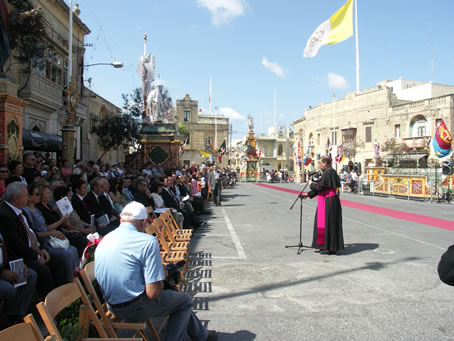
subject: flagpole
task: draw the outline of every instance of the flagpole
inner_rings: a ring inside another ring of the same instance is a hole
[[[274,132],[275,136],[277,136],[276,125],[276,89],[274,89]]]
[[[337,95],[333,94],[333,125],[332,144],[332,151],[334,147],[336,144],[336,154],[337,152],[337,143],[336,124],[336,106],[335,99],[336,101],[336,96]],[[335,167],[336,173],[337,171],[337,164],[336,160],[334,160]],[[336,155],[332,155],[332,157],[336,158]]]
[[[209,94],[209,111],[211,115],[212,113],[212,108],[211,103],[212,103],[211,99],[212,87],[212,78],[210,75],[210,79]]]
[[[360,91],[360,69],[359,50],[359,45],[358,40],[359,42],[358,33],[358,21],[357,2],[359,0],[354,0],[355,4],[355,27],[356,33],[355,37],[356,43],[356,92],[359,93]]]

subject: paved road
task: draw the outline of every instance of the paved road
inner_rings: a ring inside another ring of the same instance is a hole
[[[348,207],[343,207],[344,236],[346,249],[342,255],[332,256],[318,254],[307,248],[298,256],[295,248],[284,248],[299,243],[299,204],[292,210],[288,210],[295,199],[295,194],[248,184],[238,184],[235,188],[223,191],[223,207],[213,207],[208,226],[196,233],[192,242],[193,264],[187,291],[194,295],[194,309],[208,327],[220,331],[220,340],[454,340],[454,288],[440,282],[436,270],[441,255],[448,246],[454,243],[454,231]],[[346,194],[341,199],[454,221],[454,204],[425,203],[385,198],[377,198]],[[303,211],[303,244],[311,244],[313,219],[316,205],[316,200],[305,200]],[[295,184],[280,184],[276,187],[299,190],[302,186]]]

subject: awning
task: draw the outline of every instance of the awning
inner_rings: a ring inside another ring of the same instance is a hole
[[[62,150],[62,137],[57,135],[52,135],[45,133],[30,130],[22,129],[23,141],[23,145],[24,149],[30,149],[40,151],[57,152]]]
[[[404,155],[400,158],[405,160],[406,159],[417,160],[417,161],[423,158],[428,156],[428,154],[407,154],[409,155]]]
[[[391,155],[388,155],[382,158],[383,161],[389,161],[394,159],[405,160],[414,160],[418,161],[423,158],[428,156],[428,154],[397,154],[395,157]]]

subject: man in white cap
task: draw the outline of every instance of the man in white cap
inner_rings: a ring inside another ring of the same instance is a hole
[[[169,316],[167,325],[162,336],[162,340],[216,340],[216,332],[208,331],[201,323],[192,311],[192,297],[187,294],[169,290],[163,290],[164,270],[161,260],[159,245],[155,237],[145,233],[145,226],[148,216],[145,206],[134,201],[125,206],[121,214],[119,227],[104,237],[95,252],[95,275],[105,299],[110,309],[116,317],[129,322],[143,321],[148,319]]]

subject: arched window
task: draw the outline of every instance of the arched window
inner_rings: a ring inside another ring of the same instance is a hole
[[[280,157],[283,153],[283,146],[284,145],[280,144],[278,146],[278,154]]]
[[[410,137],[421,137],[430,136],[431,134],[429,124],[427,120],[424,116],[420,115],[413,118],[410,123]]]

